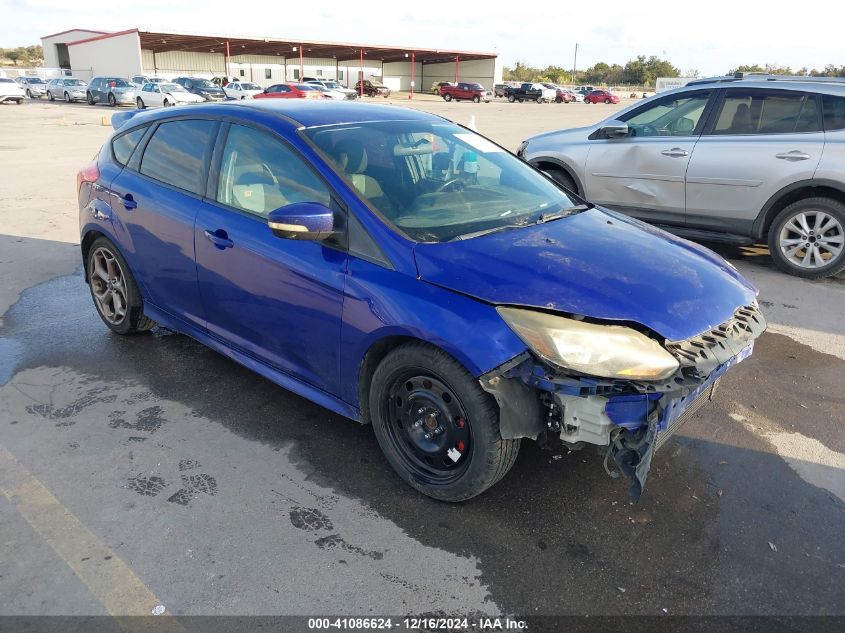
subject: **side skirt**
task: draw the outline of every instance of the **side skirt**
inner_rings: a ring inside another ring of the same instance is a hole
[[[338,414],[355,421],[362,422],[359,409],[324,391],[314,387],[277,369],[254,357],[231,347],[219,339],[195,327],[169,315],[148,302],[144,302],[144,311],[147,316],[168,329],[187,335],[204,345],[233,360],[282,387]]]

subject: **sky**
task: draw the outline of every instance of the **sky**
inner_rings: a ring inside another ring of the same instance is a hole
[[[835,0],[803,0],[800,10],[788,12],[769,0],[710,0],[706,3],[604,0],[559,2],[519,2],[499,0],[427,0],[423,2],[320,0],[313,3],[255,0],[146,0],[130,3],[117,0],[0,0],[0,48],[41,43],[39,37],[75,27],[114,31],[135,28],[190,32],[370,43],[497,52],[506,66],[520,60],[534,66],[556,65],[571,69],[576,41],[578,45],[577,65],[580,70],[600,61],[623,64],[640,53],[668,59],[683,72],[696,68],[703,76],[720,75],[741,64],[773,64],[820,69],[827,64],[845,65],[841,26],[845,17],[845,4]]]

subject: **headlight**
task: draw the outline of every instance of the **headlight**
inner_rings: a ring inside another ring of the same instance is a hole
[[[679,367],[679,362],[656,341],[633,329],[622,326],[594,324],[531,310],[503,307],[496,310],[512,330],[537,354],[553,364],[582,373],[601,377],[636,380],[660,380],[671,376]]]

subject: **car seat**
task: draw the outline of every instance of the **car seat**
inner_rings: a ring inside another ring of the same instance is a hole
[[[733,117],[731,125],[727,132],[734,134],[749,134],[754,132],[753,128],[750,109],[748,105],[744,103],[740,103]]]
[[[286,205],[288,201],[281,191],[279,186],[261,164],[251,164],[244,167],[236,179],[232,189],[233,203],[240,208],[260,215],[265,216],[271,211]]]

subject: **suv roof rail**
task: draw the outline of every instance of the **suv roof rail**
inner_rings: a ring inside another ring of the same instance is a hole
[[[763,72],[738,72],[731,75],[699,79],[688,82],[686,85],[696,85],[716,83],[736,82],[744,80],[771,81],[808,82],[813,83],[845,83],[845,77],[830,77],[795,75],[776,75]]]

